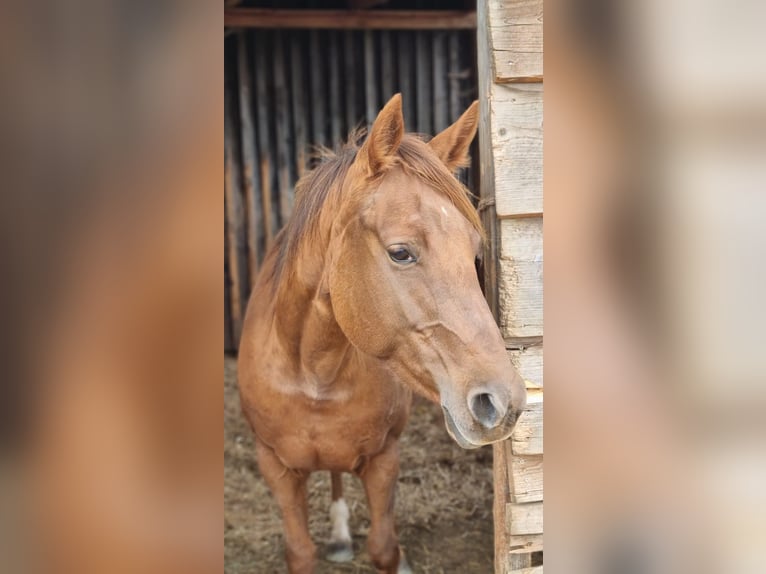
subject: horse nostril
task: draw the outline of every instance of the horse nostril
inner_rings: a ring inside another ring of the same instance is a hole
[[[488,393],[479,393],[472,396],[469,400],[469,407],[471,412],[477,421],[483,426],[488,429],[494,428],[502,421],[503,415],[496,406],[497,400],[494,396]]]

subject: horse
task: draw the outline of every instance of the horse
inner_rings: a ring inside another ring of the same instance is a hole
[[[481,222],[467,191],[454,174],[468,162],[468,149],[478,126],[478,102],[474,102],[457,121],[428,142],[414,134],[405,134],[400,93],[395,95],[382,109],[364,139],[354,136],[336,153],[327,152],[324,160],[297,183],[293,213],[268,252],[254,286],[243,327],[238,365],[238,380],[243,413],[252,428],[259,468],[281,511],[288,569],[291,574],[309,574],[316,568],[317,552],[309,533],[306,483],[311,471],[332,472],[331,534],[326,559],[345,562],[353,558],[348,506],[343,499],[341,473],[353,473],[362,480],[372,520],[367,543],[370,558],[379,573],[411,572],[398,543],[394,522],[394,497],[399,468],[398,441],[408,419],[413,391],[442,406],[447,433],[463,448],[475,448],[508,438],[527,401],[524,382],[509,361],[502,337],[481,291],[475,264],[485,241]]]

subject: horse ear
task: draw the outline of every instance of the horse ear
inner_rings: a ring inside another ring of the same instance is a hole
[[[479,115],[479,108],[478,101],[474,101],[471,105],[460,117],[456,122],[434,137],[428,144],[450,171],[454,171],[458,168],[466,166],[469,162],[468,149],[477,131]]]
[[[402,112],[402,103],[401,94],[395,94],[381,110],[371,128],[368,136],[358,155],[360,161],[365,162],[369,175],[375,175],[389,166],[401,142],[404,132],[404,124]]]

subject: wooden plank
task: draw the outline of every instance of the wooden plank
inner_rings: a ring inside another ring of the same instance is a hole
[[[304,70],[305,60],[303,46],[300,34],[294,33],[290,37],[291,83],[291,91],[293,122],[295,133],[295,158],[297,175],[299,179],[307,169],[307,148],[308,116]]]
[[[448,46],[449,54],[449,107],[450,123],[455,122],[459,117],[461,113],[461,104],[460,79],[463,72],[460,67],[460,38],[459,34],[454,32],[449,34]]]
[[[232,333],[236,345],[238,345],[247,299],[247,262],[244,223],[244,212],[242,203],[241,176],[239,168],[236,127],[233,115],[234,109],[233,96],[225,81],[224,149],[225,171],[224,190],[227,238],[229,267],[231,283],[230,302],[232,313]]]
[[[252,105],[252,89],[251,64],[247,48],[247,38],[245,32],[240,32],[237,39],[238,45],[238,52],[237,56],[239,89],[240,131],[240,145],[242,160],[242,179],[244,187],[245,215],[246,238],[250,280],[250,285],[254,285],[262,256],[261,248],[263,244],[261,220],[260,189],[260,171],[257,167],[258,163]]]
[[[432,134],[432,106],[433,104],[431,95],[432,73],[432,66],[430,38],[427,32],[422,32],[415,35],[415,47],[416,69],[415,78],[417,89],[416,88],[417,111],[417,131],[422,134]]]
[[[520,416],[511,438],[511,452],[515,455],[543,455],[543,390],[528,389],[527,400],[527,406],[523,414]]]
[[[487,238],[483,247],[482,265],[484,270],[484,293],[494,317],[500,324],[499,289],[499,257],[500,235],[499,223],[496,216],[494,161],[492,151],[491,111],[490,99],[494,86],[492,79],[490,59],[490,48],[487,21],[487,9],[486,2],[479,2],[477,13],[479,23],[477,30],[477,51],[480,122],[478,128],[480,171],[482,175],[479,182],[479,202],[478,209]],[[496,570],[500,568],[502,562],[497,553],[495,554]]]
[[[526,568],[516,569],[509,570],[509,573],[518,574],[543,574],[543,566],[530,567]]]
[[[271,107],[268,92],[269,65],[270,51],[266,33],[258,32],[255,37],[255,72],[258,147],[259,151],[262,211],[265,240],[265,251],[270,247],[277,230],[277,223],[272,204],[272,148],[270,134]]]
[[[508,536],[508,543],[507,554],[512,555],[529,554],[529,553],[543,550],[543,534],[533,534],[529,535],[522,535]]]
[[[512,363],[524,380],[539,388],[543,387],[543,347],[540,345],[527,347],[519,350],[509,350],[508,353]]]
[[[234,352],[236,348],[232,331],[232,312],[230,299],[231,297],[231,284],[228,266],[228,223],[225,217],[224,224],[225,230],[224,237],[224,279],[224,352]]]
[[[493,481],[494,495],[493,500],[494,538],[495,572],[505,572],[506,555],[507,547],[506,508],[509,498],[507,475],[507,465],[506,450],[503,443],[494,443],[493,448]]]
[[[518,535],[541,534],[543,531],[543,502],[534,502],[532,503],[520,504],[510,503],[506,505],[506,521],[511,535]]]
[[[366,120],[368,127],[372,125],[377,116],[379,109],[377,98],[377,89],[378,85],[375,64],[375,49],[373,32],[368,30],[364,32],[364,56],[365,90],[365,100]]]
[[[542,217],[519,219],[508,219],[500,221],[500,253],[499,298],[501,318],[501,328],[505,338],[543,336],[543,221]]]
[[[498,225],[494,207],[494,177],[491,153],[491,142],[488,128],[489,108],[483,97],[490,92],[491,76],[489,72],[489,47],[488,30],[486,24],[486,3],[479,3],[478,15],[479,23],[477,31],[480,108],[479,138],[481,170],[484,176],[480,181],[480,214],[487,237],[483,251],[483,278],[485,296],[495,319],[499,321],[499,313],[497,291],[497,281],[498,243],[497,239]],[[505,526],[505,505],[509,500],[509,485],[507,477],[506,445],[496,442],[493,446],[493,476],[494,566],[495,573],[503,574],[507,568],[507,534]]]
[[[499,217],[515,217],[542,214],[543,208],[543,84],[529,85],[493,85],[491,93],[491,135],[494,166],[496,208]]]
[[[277,170],[279,197],[279,207],[280,227],[286,223],[292,210],[294,189],[292,185],[291,166],[291,148],[292,132],[288,107],[289,99],[286,77],[284,32],[277,30],[274,34],[273,50],[274,66],[274,104]]]
[[[310,68],[311,96],[310,100],[312,107],[312,126],[313,130],[311,143],[318,146],[324,146],[326,143],[326,137],[325,130],[327,117],[325,109],[325,88],[323,68],[323,56],[321,49],[319,31],[315,30],[311,30],[310,35],[310,48],[309,52],[310,64]]]
[[[332,145],[337,145],[344,137],[341,125],[342,115],[341,108],[342,104],[340,78],[340,70],[341,56],[339,47],[340,41],[339,37],[340,33],[336,31],[329,31],[329,75],[330,97],[329,101],[331,125],[331,136]]]
[[[406,131],[410,132],[415,130],[415,118],[416,112],[414,83],[413,78],[414,39],[412,33],[408,32],[400,32],[398,35],[398,54],[399,90],[402,94],[402,98],[403,112]]]
[[[346,88],[346,127],[348,132],[354,129],[360,121],[360,115],[357,111],[358,107],[357,100],[358,98],[357,93],[356,56],[357,52],[355,35],[353,31],[348,30],[344,32],[344,72],[345,76],[344,81]]]
[[[432,42],[433,68],[433,114],[434,118],[433,133],[437,134],[443,130],[449,125],[448,76],[448,55],[446,40],[446,33],[441,31],[433,32]]]
[[[476,13],[471,11],[442,10],[290,10],[252,8],[224,8],[224,27],[255,28],[352,29],[424,30],[429,29],[476,29]]]
[[[395,73],[394,64],[394,50],[392,36],[392,32],[384,31],[380,33],[381,76],[382,99],[386,103],[396,92],[394,86]]]
[[[534,456],[520,456],[516,455],[508,458],[508,477],[511,502],[516,503],[524,503],[539,502],[543,500],[543,456],[538,455]]]
[[[488,0],[488,21],[491,40],[494,76],[494,81],[498,83],[543,81],[543,0]]]

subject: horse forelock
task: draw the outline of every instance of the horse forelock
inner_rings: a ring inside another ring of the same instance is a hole
[[[348,141],[336,151],[323,148],[318,149],[319,164],[300,179],[296,185],[293,212],[283,232],[277,238],[274,286],[280,282],[289,263],[296,260],[301,243],[321,241],[321,231],[319,227],[320,215],[325,208],[338,209],[343,199],[341,189],[360,148],[365,134],[364,130],[357,130],[350,135]],[[470,191],[451,174],[438,157],[429,152],[427,143],[416,134],[405,134],[390,168],[400,167],[409,175],[416,177],[447,197],[484,240],[485,233],[479,216],[471,201]]]

